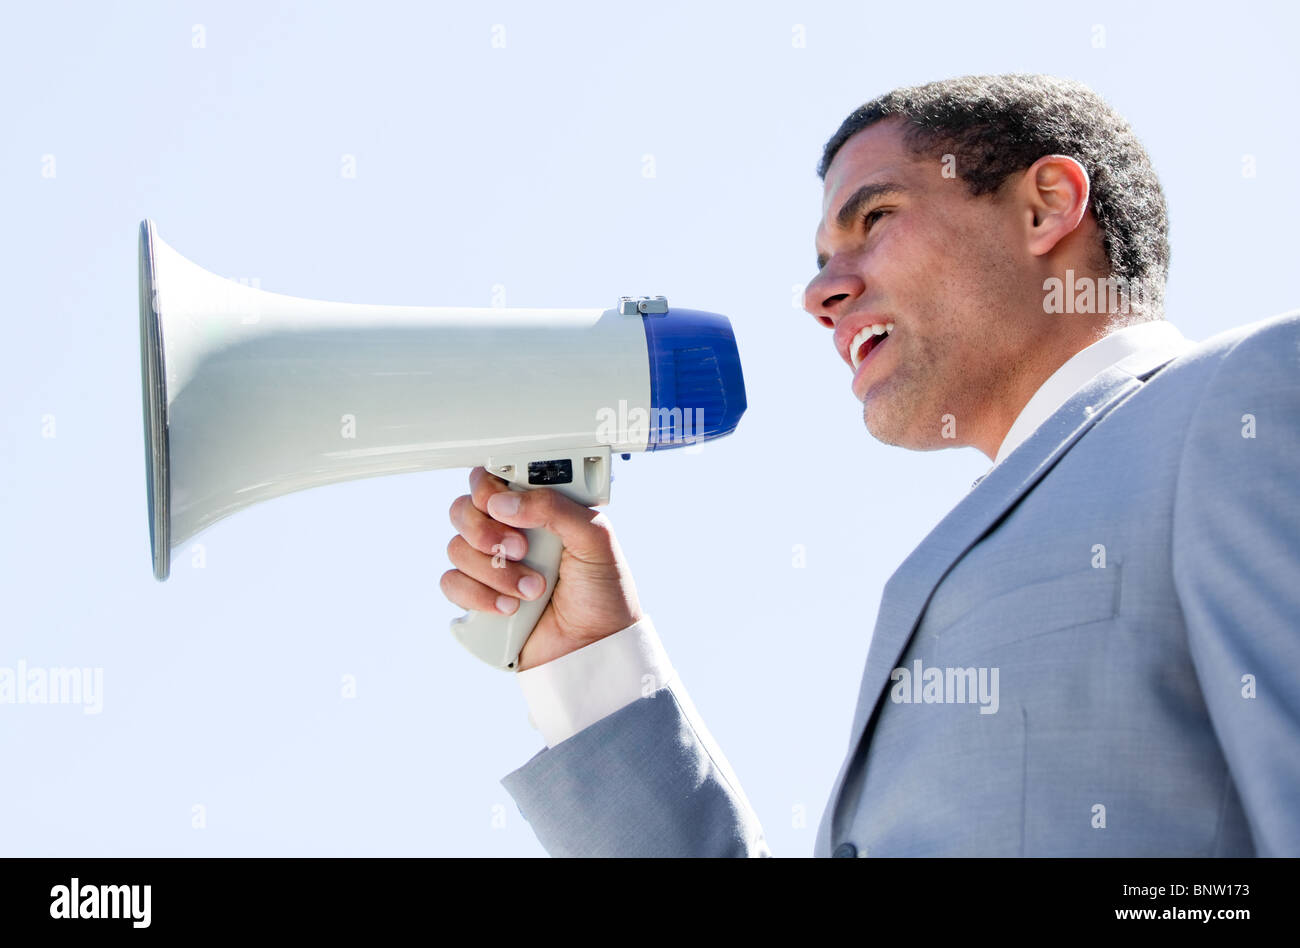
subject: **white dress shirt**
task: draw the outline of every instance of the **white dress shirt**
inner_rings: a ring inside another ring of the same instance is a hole
[[[1113,332],[1075,354],[1058,368],[1040,387],[1025,405],[1008,431],[994,459],[994,467],[1032,435],[1034,431],[1095,376],[1110,367],[1119,365],[1132,357],[1139,359],[1154,351],[1179,351],[1191,345],[1173,325],[1163,319],[1136,324]]]
[[[549,749],[606,716],[672,682],[682,688],[648,614],[630,627],[554,660],[516,674],[529,708],[529,719],[541,733]],[[1174,355],[1190,345],[1177,329],[1162,319],[1118,329],[1072,356],[1045,381],[1025,405],[1007,433],[995,457],[994,467],[1025,441],[1074,394],[1104,369],[1128,362],[1149,363],[1156,354]]]

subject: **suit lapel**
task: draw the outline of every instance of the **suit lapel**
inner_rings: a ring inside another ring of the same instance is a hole
[[[919,545],[887,582],[883,594],[860,692],[851,746],[859,739],[899,657],[903,654],[933,593],[948,571],[1050,470],[1090,428],[1142,385],[1132,374],[1112,367],[1099,374],[1050,418],[1029,439],[983,478]]]
[[[1098,374],[1040,426],[1030,438],[979,481],[969,494],[944,518],[903,563],[886,584],[870,646],[849,743],[849,751],[831,793],[828,817],[837,805],[848,772],[859,757],[859,747],[890,673],[907,647],[925,609],[939,583],[967,551],[981,540],[1028,491],[1099,421],[1141,387],[1142,382],[1177,355],[1172,351],[1138,362],[1127,360]],[[832,827],[828,818],[821,827],[822,845],[829,846]]]

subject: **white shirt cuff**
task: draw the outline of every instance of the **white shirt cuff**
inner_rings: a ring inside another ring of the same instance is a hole
[[[621,708],[651,694],[670,683],[677,676],[648,615],[644,616],[629,627],[558,658],[515,674],[529,707],[529,720],[542,735],[548,747],[552,747]]]

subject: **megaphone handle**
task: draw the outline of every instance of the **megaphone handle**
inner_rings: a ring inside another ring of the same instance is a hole
[[[459,642],[475,656],[499,669],[512,670],[516,667],[519,653],[532,632],[550,600],[557,581],[563,545],[559,537],[544,528],[523,528],[529,549],[522,562],[543,576],[546,583],[545,591],[535,600],[522,600],[513,615],[503,615],[492,612],[471,611],[451,621],[451,631]],[[585,505],[607,503],[610,479],[608,446],[580,450],[567,459],[570,470],[578,474],[572,482],[554,486],[556,490]],[[526,459],[522,458],[493,459],[488,469],[499,470],[508,461],[515,478],[507,481],[510,490],[522,491],[532,489],[521,481],[528,470]]]
[[[557,580],[563,547],[559,537],[544,528],[523,528],[529,549],[522,563],[541,574],[546,582],[545,590],[536,600],[521,600],[515,612],[509,615],[473,610],[461,617],[452,620],[452,633],[469,651],[484,661],[498,668],[513,669],[520,651],[535,627],[550,599]],[[519,486],[511,484],[511,490],[519,490]]]

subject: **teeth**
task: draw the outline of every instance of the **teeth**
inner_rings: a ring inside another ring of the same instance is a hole
[[[850,343],[849,350],[854,370],[860,366],[861,360],[858,354],[861,347],[866,340],[874,336],[879,336],[893,331],[895,324],[891,322],[886,324],[875,324],[865,327],[857,333]]]

